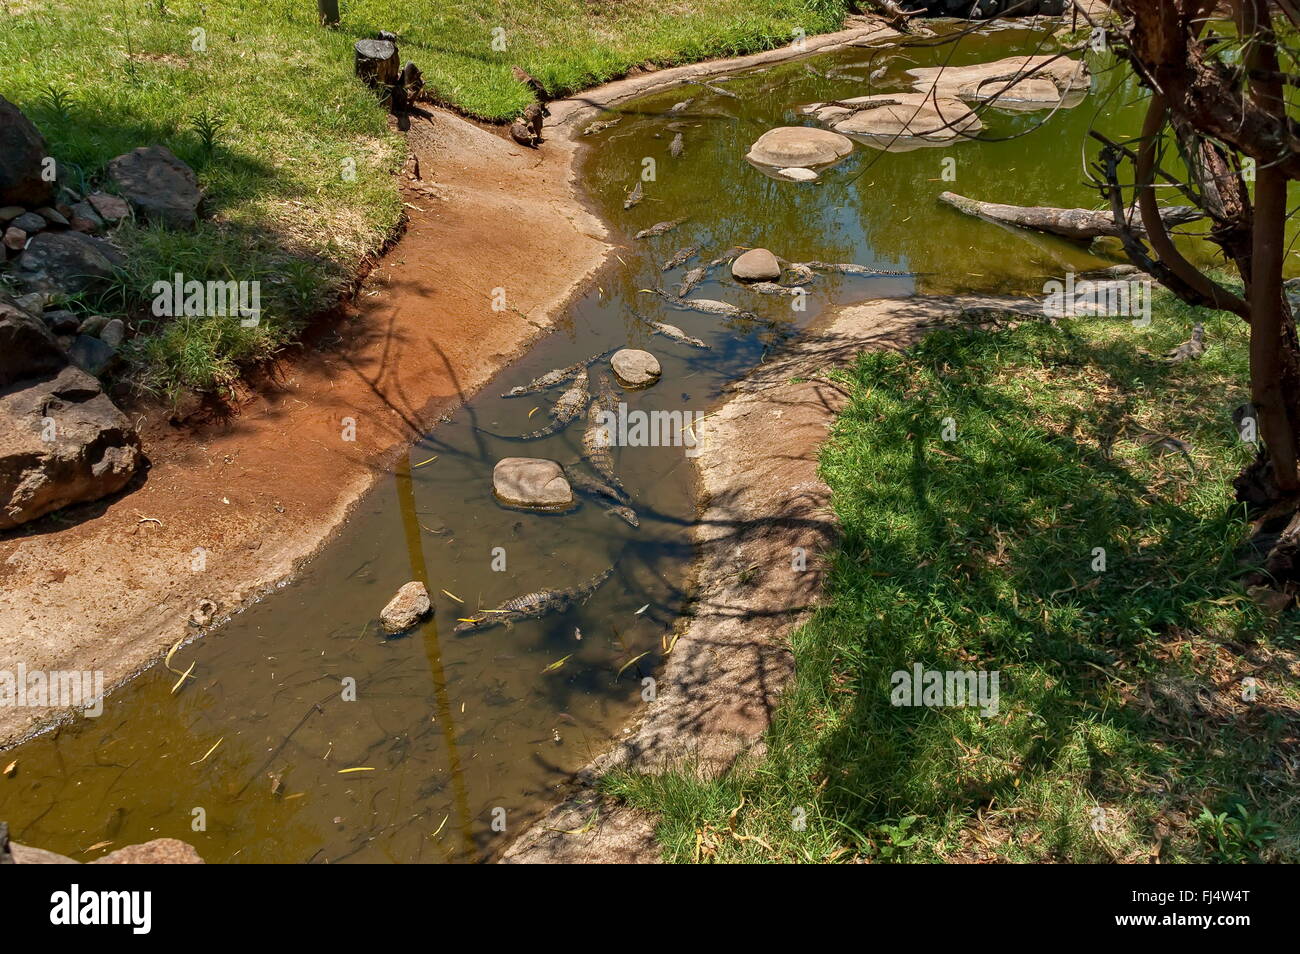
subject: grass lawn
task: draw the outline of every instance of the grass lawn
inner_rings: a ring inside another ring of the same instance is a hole
[[[1230,411],[1245,400],[1246,333],[1240,320],[1158,299],[1152,327],[1140,332],[1121,319],[1081,320],[995,332],[952,330],[935,333],[905,356],[867,352],[845,379],[853,394],[820,458],[843,528],[823,609],[791,638],[798,672],[769,733],[767,758],[747,762],[719,781],[699,782],[688,772],[656,778],[619,772],[604,780],[608,793],[659,815],[658,838],[673,861],[1146,861],[1159,844],[1161,861],[1299,861],[1300,657],[1295,619],[1269,617],[1244,594],[1234,551],[1249,530],[1232,498],[1231,478],[1251,455],[1234,428]],[[891,675],[916,663],[934,670],[999,672],[998,714],[982,718],[975,708],[892,706]],[[1155,357],[1187,337],[1196,316],[1205,321],[1210,349],[1201,361],[1172,366]],[[1152,452],[1145,433],[1176,436],[1190,444],[1190,454]],[[942,439],[947,416],[956,425],[956,440]],[[1105,549],[1105,570],[1095,570],[1098,547]]]
[[[437,95],[473,116],[497,121],[517,115],[531,95],[511,77],[511,64],[524,66],[557,94],[578,90],[650,62],[662,65],[789,43],[796,27],[810,35],[838,27],[848,5],[840,0],[695,0],[687,6],[578,0],[507,4],[469,0],[341,0],[342,23],[336,31],[317,27],[313,0],[0,0],[0,94],[19,105],[42,130],[68,181],[77,189],[97,185],[109,158],[140,145],[165,144],[195,169],[207,194],[207,221],[194,233],[169,233],[127,226],[116,234],[131,262],[112,295],[78,305],[88,312],[129,315],[141,335],[131,344],[131,369],[139,384],[171,396],[186,388],[215,389],[234,380],[242,363],[263,357],[295,336],[305,318],[326,304],[391,233],[402,213],[393,178],[403,158],[402,143],[367,90],[352,78],[352,42],[384,28],[399,34],[403,60],[414,60]],[[146,312],[152,283],[177,271],[201,280],[261,280],[264,312],[261,326],[245,330],[226,318],[154,321]]]

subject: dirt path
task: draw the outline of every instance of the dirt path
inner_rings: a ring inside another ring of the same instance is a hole
[[[403,179],[410,220],[405,235],[376,268],[343,318],[278,364],[228,419],[174,428],[163,410],[145,410],[140,427],[152,467],[143,486],[109,501],[65,511],[73,525],[47,519],[26,534],[0,541],[0,669],[102,670],[110,687],[139,670],[182,636],[200,631],[187,622],[200,599],[214,600],[222,617],[284,580],[321,545],[394,456],[449,407],[463,400],[539,336],[606,256],[605,227],[581,205],[571,178],[576,145],[558,136],[541,151],[528,150],[448,113],[436,112],[431,120],[413,119],[409,137],[424,177],[422,183]],[[57,710],[0,708],[0,745],[12,743]],[[507,311],[492,311],[492,289],[505,288]],[[355,440],[345,440],[346,418],[355,422]],[[196,571],[196,548],[202,548],[204,568]]]
[[[602,800],[593,786],[600,775],[620,766],[650,773],[678,765],[714,776],[759,742],[794,667],[786,637],[813,610],[822,586],[823,557],[837,533],[828,488],[817,475],[818,452],[847,397],[827,373],[851,363],[863,349],[901,349],[966,309],[1032,310],[1032,302],[975,296],[874,300],[832,312],[783,351],[733,386],[731,397],[706,419],[698,464],[704,507],[694,532],[698,550],[695,614],[675,644],[640,726],[617,747],[582,770],[567,798],[520,837],[501,859],[506,863],[651,863],[661,860],[652,817]]]

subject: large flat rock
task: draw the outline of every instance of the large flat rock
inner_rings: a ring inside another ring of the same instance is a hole
[[[498,461],[493,472],[493,489],[498,500],[510,507],[548,511],[568,509],[574,504],[573,492],[559,463],[545,459],[510,457]]]
[[[839,161],[852,151],[853,143],[844,136],[818,128],[793,126],[775,128],[763,134],[752,146],[746,158],[753,163],[778,168],[798,167],[805,168],[823,166]]]
[[[972,136],[984,127],[970,107],[958,99],[915,93],[886,93],[852,98],[829,104],[813,103],[803,109],[839,133],[878,147],[899,151],[920,146],[943,146]]]

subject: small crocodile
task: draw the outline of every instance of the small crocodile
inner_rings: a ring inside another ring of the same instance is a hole
[[[615,470],[613,456],[611,452],[612,436],[602,417],[616,413],[618,399],[603,376],[597,376],[596,394],[587,411],[587,424],[582,438],[583,458],[609,485],[614,494],[614,499],[624,505],[631,501]]]
[[[669,112],[674,113],[680,113],[687,109],[695,101],[693,97],[679,102],[670,107]]]
[[[718,95],[729,98],[739,99],[739,96],[731,91],[720,88],[709,83],[702,83],[701,85],[706,89]]]
[[[762,294],[775,295],[783,295],[794,296],[801,293],[797,287],[788,287],[769,281],[761,281],[763,282],[748,283],[745,287],[749,290]]]
[[[562,393],[549,413],[553,419],[552,423],[539,430],[521,435],[492,434],[497,437],[512,440],[534,440],[550,436],[562,430],[586,408],[590,398],[588,387],[588,374],[584,367],[575,377],[573,382],[567,390]]]
[[[602,481],[589,477],[571,468],[565,468],[565,476],[571,487],[592,498],[596,504],[635,528],[639,528],[639,519],[636,514],[627,504],[626,494]]]
[[[731,247],[721,256],[711,261],[708,265],[710,269],[721,265],[730,263],[741,254],[748,250],[742,247]]]
[[[648,325],[655,333],[692,347],[711,351],[711,346],[700,339],[691,336],[678,327],[670,324],[655,321],[638,315],[634,311],[634,315]]]
[[[615,567],[611,566],[589,580],[572,588],[557,590],[540,590],[509,600],[496,609],[483,612],[481,616],[461,621],[453,630],[457,633],[471,632],[499,625],[513,626],[514,623],[529,619],[535,619],[552,613],[564,611],[590,597],[613,573]]]
[[[603,352],[593,355],[584,361],[562,368],[552,370],[524,385],[515,387],[508,392],[500,396],[503,398],[518,398],[530,393],[546,390],[560,383],[576,376],[594,362],[604,356]]]
[[[599,132],[616,125],[622,121],[622,116],[616,119],[596,121],[591,123],[583,130],[581,135],[586,136]]]
[[[675,308],[726,317],[750,320],[758,320],[758,316],[729,303],[707,299],[689,299],[676,297],[661,288],[649,289],[664,299]]]
[[[669,153],[673,158],[677,158],[681,156],[684,150],[684,141],[682,132],[678,132],[674,137],[669,146]]]
[[[880,269],[865,266],[853,263],[826,263],[817,261],[799,263],[813,270],[837,272],[841,274],[861,276],[914,276],[918,273],[908,271]]]
[[[676,228],[684,222],[685,218],[671,220],[657,223],[648,228],[636,233],[635,238],[640,239],[662,235]]]
[[[702,282],[707,275],[709,270],[708,266],[698,266],[684,273],[682,282],[677,287],[677,291],[678,297],[684,297],[692,291],[696,286]]]
[[[661,265],[661,270],[666,272],[683,265],[698,254],[699,250],[699,246],[688,246],[681,249],[677,252],[667,261]]]
[[[641,180],[638,180],[633,188],[625,198],[623,206],[625,210],[629,210],[638,204],[644,196],[644,192]]]

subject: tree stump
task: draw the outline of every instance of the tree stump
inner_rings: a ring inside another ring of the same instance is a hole
[[[357,41],[354,46],[356,75],[371,87],[386,90],[397,84],[399,76],[399,58],[396,44],[386,40],[367,39]]]

